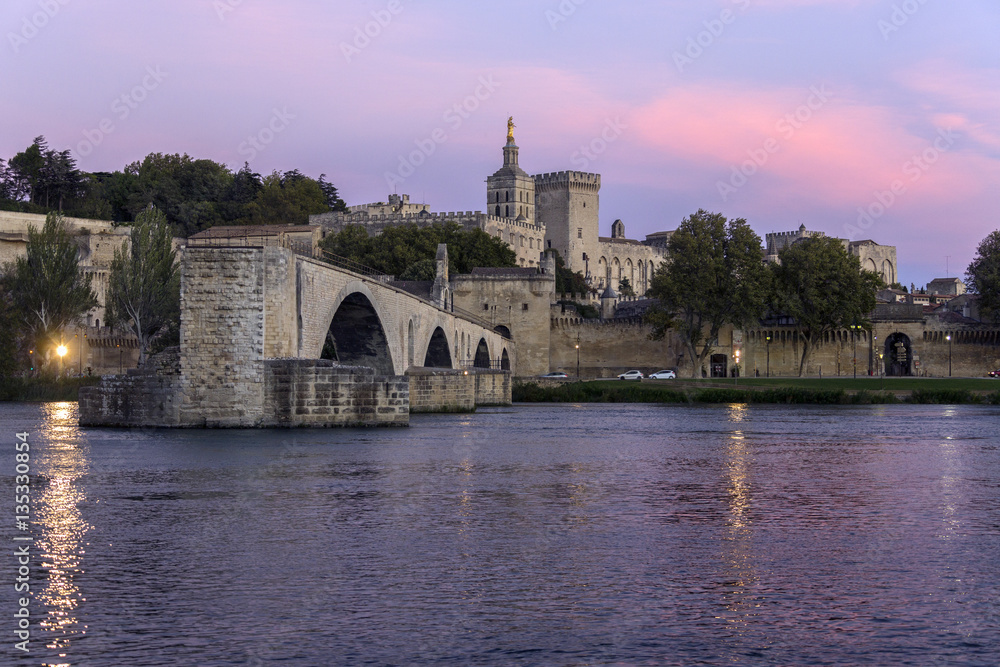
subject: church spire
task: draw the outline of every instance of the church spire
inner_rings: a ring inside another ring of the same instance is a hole
[[[513,117],[509,116],[507,123],[507,141],[503,150],[504,156],[504,167],[518,167],[518,147],[515,142],[512,130],[516,127],[513,121]]]

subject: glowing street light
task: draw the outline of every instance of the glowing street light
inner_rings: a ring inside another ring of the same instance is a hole
[[[945,337],[949,344],[949,377],[952,377],[952,336],[949,334]]]
[[[59,371],[61,377],[63,370],[63,359],[68,352],[67,347],[63,344],[61,344],[57,347],[56,352],[59,357],[60,363],[60,367]]]
[[[739,364],[741,351],[738,349],[734,351],[735,360],[735,364],[734,385],[738,385],[738,379],[740,372]]]

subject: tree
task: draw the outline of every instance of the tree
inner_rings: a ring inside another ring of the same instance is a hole
[[[171,230],[164,214],[151,206],[137,216],[130,235],[130,244],[121,246],[116,250],[112,261],[107,296],[108,321],[114,326],[124,326],[135,334],[139,342],[139,366],[144,367],[151,341],[179,319],[179,302],[180,276],[172,245]]]
[[[283,174],[276,171],[263,179],[262,187],[255,200],[249,207],[252,224],[264,225],[269,224],[308,224],[309,215],[327,212],[329,208],[326,203],[326,198],[318,183],[312,179],[304,176],[295,169]]]
[[[318,184],[325,197],[326,203],[331,211],[346,211],[347,207],[346,203],[340,196],[337,188],[331,183],[325,180],[327,174],[321,174],[319,179]]]
[[[988,235],[978,246],[977,253],[967,270],[967,283],[970,290],[977,295],[980,315],[983,320],[1000,324],[1000,229]]]
[[[635,297],[635,292],[628,278],[623,276],[619,283],[619,287],[618,291],[621,296],[626,297]]]
[[[332,254],[347,258],[384,273],[396,276],[427,276],[425,260],[435,261],[438,244],[444,243],[448,246],[449,272],[457,274],[469,273],[474,267],[516,267],[516,254],[506,243],[478,229],[466,230],[455,222],[422,227],[412,224],[389,227],[377,236],[370,237],[363,225],[348,225],[340,233],[328,235],[321,243],[322,248]]]
[[[16,258],[6,271],[13,306],[23,324],[26,337],[45,359],[49,358],[64,329],[99,304],[91,286],[91,277],[80,270],[78,260],[78,246],[67,229],[61,213],[49,213],[41,232],[29,225],[26,255]]]
[[[653,326],[652,339],[663,340],[669,328],[675,330],[686,345],[692,364],[692,377],[697,377],[718,339],[719,331],[727,322],[738,328],[756,322],[762,316],[766,302],[768,277],[760,238],[750,228],[744,219],[727,220],[721,215],[700,210],[683,221],[668,243],[669,259],[654,271],[647,295],[659,302],[647,312],[646,321]]]
[[[567,294],[584,294],[590,291],[590,287],[582,273],[578,271],[574,272],[565,266],[565,262],[558,251],[555,248],[544,251],[553,254],[556,268],[555,275],[555,289],[556,293],[564,296]]]
[[[784,249],[779,255],[779,264],[773,266],[773,309],[777,313],[794,319],[796,335],[803,345],[798,376],[803,376],[810,356],[816,344],[827,333],[853,325],[870,329],[869,316],[876,305],[875,293],[885,285],[878,273],[861,270],[860,259],[849,254],[839,239],[818,236],[800,240]]]

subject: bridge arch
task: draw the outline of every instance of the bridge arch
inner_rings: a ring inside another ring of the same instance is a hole
[[[481,338],[477,346],[473,366],[477,368],[491,368],[491,360],[489,348],[485,338]]]
[[[391,352],[383,323],[384,318],[380,316],[374,299],[368,290],[351,290],[347,288],[337,298],[320,354],[320,358],[335,360],[344,365],[372,367],[378,375],[395,375],[395,370]]]
[[[435,368],[454,368],[449,343],[443,329],[440,327],[436,327],[428,343],[427,350],[425,354],[423,366]]]
[[[505,370],[507,371],[511,370],[510,360],[507,349],[505,347],[502,352],[501,359],[501,370]]]

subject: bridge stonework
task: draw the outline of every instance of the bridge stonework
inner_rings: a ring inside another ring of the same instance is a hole
[[[322,426],[345,425],[406,425],[410,409],[408,371],[422,366],[434,338],[445,341],[454,369],[475,357],[477,349],[485,345],[491,362],[509,358],[512,370],[516,356],[512,342],[488,328],[374,278],[348,272],[277,246],[261,247],[189,247],[184,252],[181,269],[181,342],[178,363],[172,368],[104,378],[99,386],[81,390],[81,421],[82,425],[208,427]],[[333,324],[346,310],[369,329],[352,330],[350,316],[334,346],[342,353],[366,350],[372,363],[352,363],[350,359],[320,360]],[[478,370],[491,378],[467,384],[474,405],[477,387],[491,387],[483,403],[510,403],[509,371],[498,382],[487,369]]]

